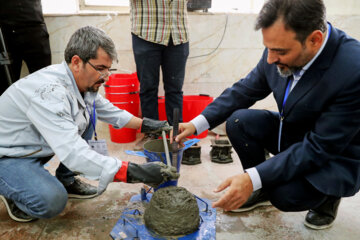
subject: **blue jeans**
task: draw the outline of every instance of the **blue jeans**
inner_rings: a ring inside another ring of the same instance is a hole
[[[36,158],[0,158],[0,195],[2,195],[9,199],[12,199],[19,208],[24,212],[33,217],[40,218],[51,218],[61,213],[65,207],[67,202],[68,196],[67,192],[63,184],[55,177],[50,174],[43,166],[43,162]]]
[[[64,186],[67,186],[73,183],[75,174],[67,168],[61,162],[56,171],[56,177],[50,174],[44,167],[44,165],[50,158],[46,159],[42,158],[12,158],[4,157],[0,159],[0,194],[14,201],[17,206],[24,212],[33,217],[38,218],[51,218],[61,213],[65,207],[68,199],[68,194]],[[92,127],[90,125],[82,137],[86,140],[91,139],[93,132]]]
[[[182,89],[184,81],[186,63],[189,52],[189,42],[174,46],[171,37],[168,46],[149,42],[140,38],[133,34],[132,37],[132,43],[138,78],[140,82],[140,96],[142,116],[153,119],[159,119],[158,112],[158,92],[160,73],[160,66],[162,71],[165,94],[165,104],[167,119],[171,126],[172,125],[173,115],[173,108],[179,108],[179,121],[182,122],[182,112],[183,94]]]

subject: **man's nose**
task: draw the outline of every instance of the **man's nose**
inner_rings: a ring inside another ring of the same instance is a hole
[[[110,75],[106,75],[108,76],[103,77],[104,82],[107,83],[105,82],[109,81],[109,79]]]
[[[279,60],[278,54],[274,53],[270,51],[268,51],[267,63],[270,64],[272,64],[278,62]]]

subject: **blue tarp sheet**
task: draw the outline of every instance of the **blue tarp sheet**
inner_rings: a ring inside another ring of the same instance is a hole
[[[124,210],[120,218],[112,230],[110,236],[114,239],[119,240],[117,239],[131,240],[135,239],[146,240],[159,240],[170,239],[164,237],[158,236],[148,230],[145,226],[142,217],[144,213],[141,207],[138,208],[130,207]],[[191,234],[171,239],[186,240],[216,240],[216,230],[215,226],[216,222],[216,209],[212,208],[210,200],[206,199],[201,199],[196,197],[199,208],[200,216],[201,218],[199,230]],[[129,200],[133,207],[137,205],[142,206],[142,199],[147,202],[151,200],[152,194],[148,193],[149,194],[143,193],[142,195],[140,194],[134,196]]]

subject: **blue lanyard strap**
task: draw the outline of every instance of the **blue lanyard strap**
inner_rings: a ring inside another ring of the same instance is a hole
[[[287,89],[286,87],[285,95],[283,100],[282,109],[280,113],[280,122],[278,138],[278,150],[280,153],[281,147],[281,142],[282,128],[284,116],[284,109],[288,96],[289,95],[291,86],[293,81],[293,77],[292,77],[288,80]]]
[[[97,140],[97,136],[95,128],[96,122],[96,114],[95,105],[95,101],[94,99],[93,106],[93,114],[91,114],[86,104],[86,108],[90,116],[91,125],[93,126],[94,132],[94,136],[95,140]]]
[[[290,90],[293,80],[292,76],[288,82],[287,87],[285,93],[285,95],[283,100],[282,109],[280,115],[282,119],[284,115],[284,109],[288,96],[290,92]]]

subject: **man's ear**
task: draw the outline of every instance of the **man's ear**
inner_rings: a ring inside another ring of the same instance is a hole
[[[78,71],[79,73],[80,68],[84,67],[83,66],[83,62],[79,56],[78,55],[74,55],[71,59],[71,64],[73,71],[77,73]]]
[[[309,42],[311,47],[316,48],[320,48],[322,44],[323,40],[325,37],[326,36],[325,33],[324,33],[319,30],[315,30],[308,36],[308,40]]]

